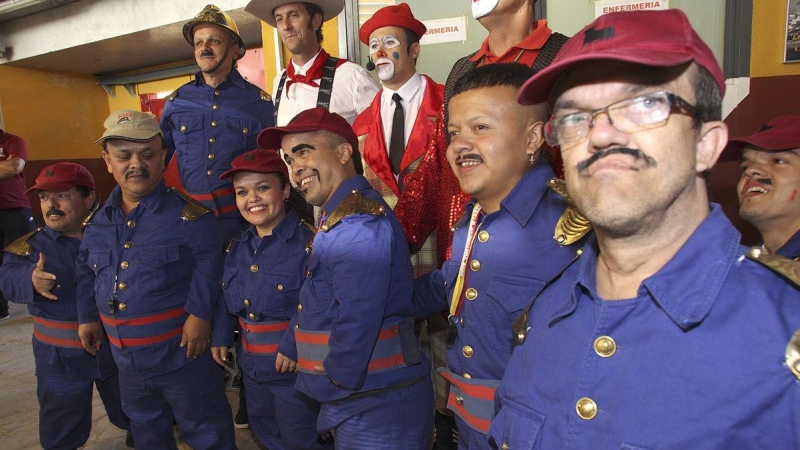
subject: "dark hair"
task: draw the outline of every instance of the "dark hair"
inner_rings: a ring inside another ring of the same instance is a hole
[[[413,44],[418,43],[419,43],[420,39],[420,38],[417,34],[410,30],[405,28],[403,28],[404,31],[408,42],[407,47],[407,52],[410,56],[410,51]],[[415,66],[417,58],[414,58]]]
[[[337,147],[344,143],[349,143],[353,151],[351,155],[351,160],[353,161],[354,167],[358,175],[363,175],[363,166],[359,149],[357,143],[355,145],[343,137],[331,132],[320,130],[321,133],[326,137],[328,144],[332,147]]]
[[[528,66],[516,63],[508,64],[490,64],[475,68],[467,72],[455,82],[450,99],[457,95],[466,91],[482,88],[489,87],[505,86],[514,88],[518,90],[535,72]]]
[[[321,18],[321,23],[319,29],[315,30],[318,43],[321,44],[324,38],[322,31],[322,22],[324,18],[323,10],[317,5],[310,3],[306,2],[302,2],[313,23],[313,16],[319,14]]]
[[[696,120],[700,123],[722,120],[722,97],[720,94],[720,90],[710,72],[703,67],[696,64],[692,64],[691,80],[694,91],[695,98]]]
[[[80,185],[76,185],[75,188],[82,198],[88,198],[90,194],[95,191],[93,189],[87,186]]]
[[[306,201],[297,189],[289,184],[289,196],[286,202],[286,211],[295,211],[305,223],[313,224],[314,222],[313,206],[307,203]],[[289,182],[281,172],[273,172],[279,179],[281,183],[281,188],[285,187]]]

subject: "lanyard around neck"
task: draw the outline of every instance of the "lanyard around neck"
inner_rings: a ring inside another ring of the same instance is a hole
[[[470,219],[468,232],[466,238],[465,247],[463,253],[450,304],[450,316],[457,316],[460,311],[463,295],[463,290],[466,280],[466,269],[469,258],[470,258],[473,245],[480,223],[479,219],[481,210],[480,204],[476,203],[471,214]]]

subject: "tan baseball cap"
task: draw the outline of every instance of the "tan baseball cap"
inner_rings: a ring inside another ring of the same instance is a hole
[[[119,110],[111,113],[104,123],[106,129],[101,138],[94,142],[101,145],[106,139],[119,139],[135,141],[147,141],[159,134],[163,135],[155,115],[151,113],[132,110]]]

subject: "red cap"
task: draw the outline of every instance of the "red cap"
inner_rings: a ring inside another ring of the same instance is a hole
[[[340,136],[346,140],[352,145],[354,150],[358,150],[358,140],[351,126],[343,117],[324,108],[318,107],[301,112],[295,116],[286,126],[280,127],[272,127],[262,130],[257,137],[258,146],[263,149],[280,149],[282,137],[286,135],[324,130]]]
[[[790,150],[800,148],[800,116],[796,115],[786,115],[775,119],[764,125],[755,133],[746,137],[730,139],[720,158],[720,162],[739,161],[741,157],[744,147],[749,145],[765,152]]]
[[[411,31],[421,38],[427,30],[426,26],[414,17],[409,6],[405,2],[397,5],[391,5],[380,9],[369,19],[362,25],[359,31],[359,37],[361,42],[368,46],[369,37],[375,30],[383,27],[394,26],[403,28]]]
[[[282,174],[285,180],[289,181],[289,175],[287,165],[280,157],[279,153],[274,150],[256,149],[248,152],[237,157],[232,161],[231,168],[218,177],[224,179],[231,178],[235,173],[242,172],[269,173],[278,172]]]
[[[26,191],[26,194],[34,190],[42,190],[54,192],[61,192],[66,191],[77,185],[84,186],[95,190],[95,183],[92,175],[85,167],[79,164],[68,162],[60,162],[44,168],[36,179],[34,185]]]
[[[602,15],[567,41],[551,64],[537,73],[523,85],[517,98],[522,105],[529,105],[545,102],[558,79],[580,63],[599,60],[611,60],[657,67],[673,67],[691,61],[706,69],[714,79],[722,97],[725,92],[725,77],[713,53],[694,30],[683,12],[678,9],[620,12]]]

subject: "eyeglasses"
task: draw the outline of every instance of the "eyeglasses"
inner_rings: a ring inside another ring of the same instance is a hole
[[[560,145],[562,149],[581,142],[587,136],[589,131],[595,124],[595,117],[602,113],[606,114],[611,125],[621,132],[629,133],[658,127],[664,125],[672,113],[681,113],[695,118],[696,108],[680,97],[671,93],[661,91],[620,101],[607,106],[589,111],[578,112],[552,119],[545,124],[544,131],[547,143],[552,146]]]

